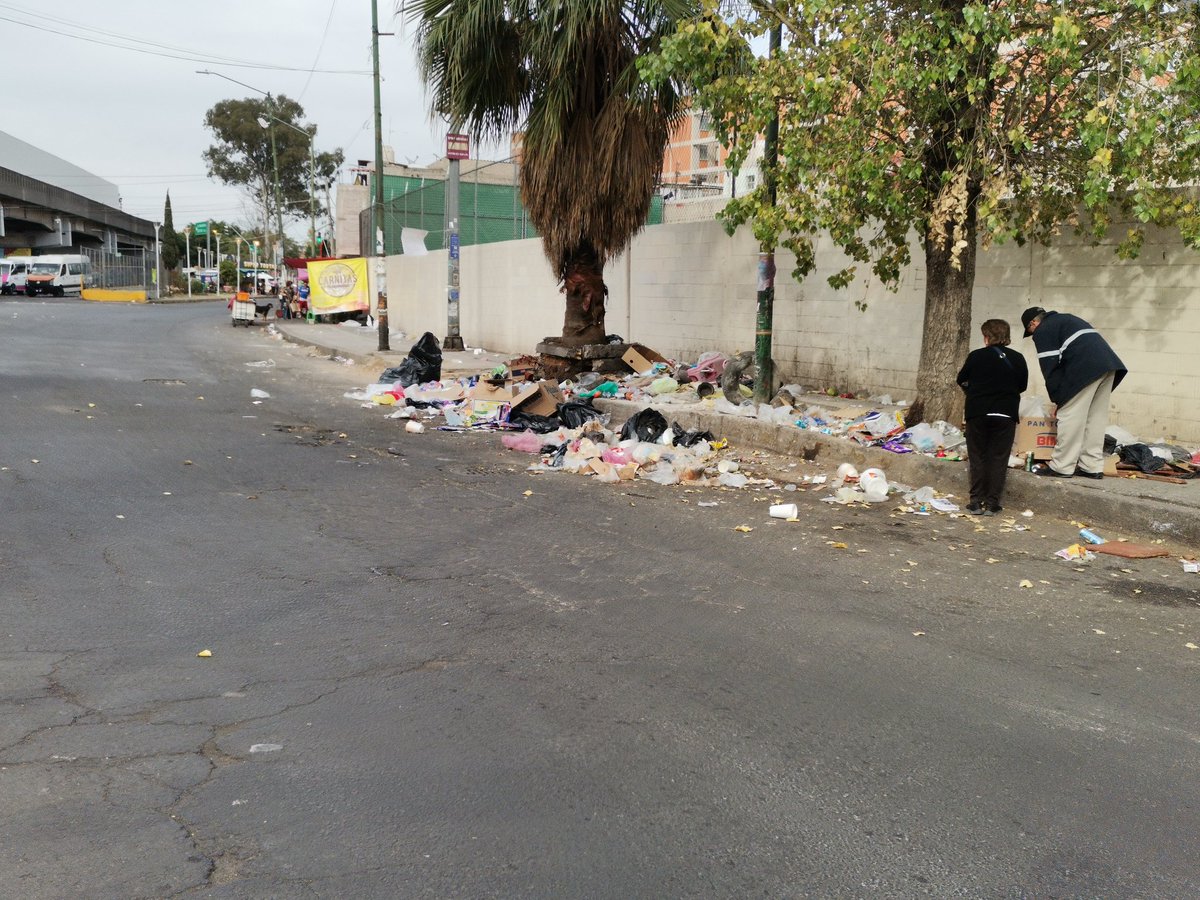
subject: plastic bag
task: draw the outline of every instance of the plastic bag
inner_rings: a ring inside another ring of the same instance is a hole
[[[519,410],[509,413],[508,424],[513,427],[529,430],[542,434],[553,431],[560,426],[557,416],[542,416],[529,413]]]
[[[557,417],[564,427],[571,429],[582,427],[588,421],[599,418],[603,415],[599,410],[595,409],[590,402],[580,401],[570,401],[559,404],[557,408]]]
[[[650,408],[646,408],[637,413],[626,421],[620,433],[622,441],[635,437],[640,441],[653,443],[657,441],[667,429],[668,425],[664,416],[659,412]]]
[[[539,453],[543,445],[542,437],[533,431],[527,431],[515,434],[502,434],[501,440],[504,447],[511,450],[529,453]]]
[[[1046,399],[1040,396],[1032,394],[1025,394],[1021,399],[1019,406],[1019,415],[1023,418],[1033,417],[1036,418],[1045,418],[1048,414],[1048,403]]]
[[[671,424],[672,430],[676,433],[675,445],[681,447],[691,447],[703,442],[705,443],[717,440],[710,431],[706,431],[686,430],[676,422]]]
[[[409,355],[399,365],[385,370],[379,378],[379,382],[393,383],[398,381],[403,387],[441,380],[442,351],[437,339],[431,332],[426,332],[410,349]]]
[[[937,429],[926,423],[918,423],[907,432],[908,442],[918,450],[924,452],[931,452],[944,445],[945,436]]]
[[[1165,463],[1163,459],[1155,455],[1146,444],[1137,443],[1123,446],[1118,450],[1122,462],[1136,465],[1142,473],[1151,474],[1162,468]]]

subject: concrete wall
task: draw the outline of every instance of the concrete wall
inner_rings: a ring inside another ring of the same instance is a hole
[[[1104,334],[1131,371],[1114,396],[1112,420],[1149,440],[1165,436],[1200,446],[1200,333],[1200,253],[1187,249],[1167,232],[1151,232],[1137,261],[1120,261],[1112,251],[1117,239],[1096,247],[1066,235],[1054,247],[1003,245],[979,253],[973,317],[975,335],[982,320],[999,316],[1014,325],[1014,346],[1026,353],[1032,375],[1031,390],[1045,395],[1032,344],[1020,338],[1019,313],[1032,303],[1083,316]],[[708,349],[732,352],[753,348],[757,247],[746,228],[730,238],[716,222],[703,221],[647,227],[635,240],[629,252],[605,269],[609,288],[608,329],[679,359],[692,359]],[[864,268],[849,289],[833,291],[825,279],[844,264],[844,257],[827,241],[817,250],[818,270],[800,284],[789,276],[795,261],[788,252],[779,252],[775,320],[775,353],[782,379],[811,386],[890,393],[897,399],[912,399],[920,344],[925,284],[923,264],[918,249],[896,292],[888,291]],[[561,331],[562,300],[538,239],[465,247],[461,259],[462,331],[467,343],[505,352],[531,352],[538,340]],[[445,334],[446,256],[444,250],[422,257],[389,257],[389,302],[393,323],[411,333]]]

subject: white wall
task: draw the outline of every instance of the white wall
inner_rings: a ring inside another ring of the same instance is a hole
[[[1112,420],[1149,440],[1168,436],[1189,444],[1200,444],[1200,302],[1200,254],[1163,232],[1150,232],[1139,260],[1123,261],[1114,256],[1113,241],[1095,248],[1072,236],[1063,236],[1054,247],[1004,245],[979,252],[973,316],[976,347],[979,323],[991,317],[1006,318],[1014,328],[1013,345],[1027,354],[1032,374],[1031,390],[1045,394],[1030,341],[1020,339],[1020,311],[1033,304],[1080,315],[1102,331],[1131,372],[1114,396]],[[747,228],[730,238],[716,221],[651,226],[638,235],[627,254],[609,264],[604,275],[610,290],[607,329],[679,359],[693,359],[706,350],[736,351],[752,349],[755,329],[757,246]],[[919,352],[925,282],[922,256],[917,248],[896,292],[888,291],[862,266],[850,288],[834,292],[825,279],[844,265],[844,257],[826,240],[817,247],[818,269],[801,284],[791,278],[792,254],[777,253],[775,355],[782,379],[816,387],[890,394],[912,400]],[[537,239],[462,248],[462,333],[468,345],[528,354],[543,337],[561,332],[563,301]],[[446,331],[446,252],[419,257],[389,257],[389,304],[393,324],[415,335],[428,329],[441,339]]]

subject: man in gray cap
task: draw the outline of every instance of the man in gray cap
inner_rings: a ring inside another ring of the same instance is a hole
[[[1036,474],[1061,477],[1076,475],[1097,479],[1103,478],[1103,448],[1111,392],[1127,374],[1127,369],[1103,337],[1086,321],[1073,315],[1044,310],[1040,307],[1029,307],[1021,316],[1025,337],[1032,336],[1050,399],[1057,405],[1058,426],[1057,441],[1049,464],[1035,467]]]

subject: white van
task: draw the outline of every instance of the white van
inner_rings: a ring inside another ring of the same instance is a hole
[[[25,294],[26,280],[33,258],[28,256],[0,258],[0,295]]]
[[[68,293],[81,295],[84,284],[84,277],[90,273],[90,261],[84,255],[46,255],[32,258],[32,265],[25,286],[26,296],[46,295],[63,296]]]

